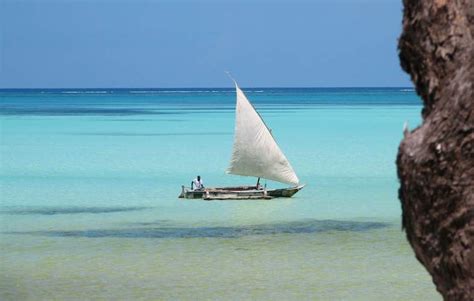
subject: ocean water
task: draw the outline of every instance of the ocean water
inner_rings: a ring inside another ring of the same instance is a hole
[[[405,120],[413,129],[420,121],[421,103],[413,90],[405,88],[243,88],[272,131],[277,141],[306,187],[292,198],[266,201],[202,201],[177,199],[182,184],[187,185],[199,173],[207,186],[253,184],[256,179],[225,174],[232,148],[234,121],[235,91],[229,88],[195,89],[136,89],[0,90],[0,247],[0,300],[375,300],[441,300],[428,274],[416,260],[401,230],[395,159]],[[267,187],[282,187],[278,183],[267,181]]]

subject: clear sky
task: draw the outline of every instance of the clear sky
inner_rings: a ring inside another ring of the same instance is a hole
[[[157,87],[230,87],[231,83],[223,71],[230,70],[244,87],[342,87],[373,86],[410,86],[409,78],[400,68],[397,53],[397,40],[401,30],[402,7],[401,0],[273,0],[201,0],[24,0],[0,0],[0,88]]]

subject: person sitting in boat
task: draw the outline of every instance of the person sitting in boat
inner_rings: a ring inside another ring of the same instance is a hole
[[[196,179],[194,179],[191,183],[191,189],[194,190],[200,190],[204,189],[203,181],[202,181],[200,176],[198,175]],[[194,189],[193,187],[194,185]]]

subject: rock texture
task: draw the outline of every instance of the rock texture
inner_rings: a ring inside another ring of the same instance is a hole
[[[413,131],[405,130],[405,137],[400,145],[397,161],[400,184],[399,194],[403,212],[403,224],[407,237],[419,261],[424,265],[431,275],[438,291],[442,294],[445,300],[474,300],[474,0],[404,0],[403,32],[399,42],[400,57],[402,68],[409,73],[424,104],[422,125]]]

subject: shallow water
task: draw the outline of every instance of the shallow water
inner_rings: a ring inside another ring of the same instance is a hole
[[[302,182],[308,185],[293,198],[264,201],[224,201],[208,202],[177,199],[181,186],[200,174],[208,186],[252,184],[256,179],[224,175],[231,154],[235,97],[232,89],[93,90],[0,91],[1,161],[0,182],[1,264],[0,296],[1,300],[160,299],[219,299],[404,300],[441,300],[429,276],[416,260],[400,228],[400,207],[397,197],[398,185],[394,160],[405,120],[413,127],[419,123],[420,102],[411,89],[270,89],[244,89],[269,126]],[[278,183],[267,181],[268,187],[282,187]]]

